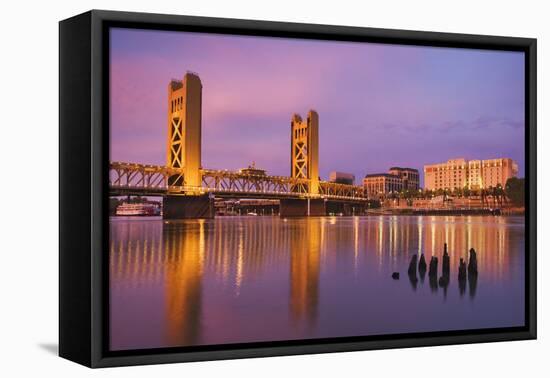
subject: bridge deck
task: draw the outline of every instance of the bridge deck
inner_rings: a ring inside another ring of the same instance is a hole
[[[111,162],[109,168],[109,192],[111,196],[124,195],[160,196],[169,194],[176,195],[182,195],[200,193],[210,193],[220,197],[281,199],[288,198],[323,198],[335,200],[364,202],[368,200],[366,191],[362,186],[358,186],[322,181],[319,185],[319,194],[312,194],[305,192],[303,188],[307,188],[309,180],[282,176],[260,175],[224,170],[201,169],[202,181],[202,187],[176,186],[168,186],[168,178],[182,175],[182,170],[173,169],[165,166],[117,162]]]

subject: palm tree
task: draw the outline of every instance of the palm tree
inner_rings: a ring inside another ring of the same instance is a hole
[[[453,191],[453,195],[457,196],[458,197],[463,197],[463,189],[459,187],[455,187]]]
[[[462,189],[463,196],[469,198],[471,194],[472,194],[470,188],[469,190],[468,186],[464,186],[463,191]]]
[[[505,192],[501,184],[500,183],[496,185],[495,191],[498,201],[499,205],[502,206],[506,198],[505,196]]]

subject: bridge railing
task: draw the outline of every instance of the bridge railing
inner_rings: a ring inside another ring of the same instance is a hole
[[[109,185],[112,193],[144,193],[142,195],[163,193],[186,194],[209,193],[222,193],[240,195],[252,194],[261,196],[319,198],[363,200],[367,200],[367,193],[364,187],[337,183],[321,181],[319,185],[319,194],[312,194],[307,191],[309,184],[309,179],[246,173],[224,170],[201,169],[202,186],[198,187],[175,185],[168,185],[169,178],[175,175],[181,175],[182,171],[164,166],[117,162],[111,162],[109,169]]]
[[[331,182],[321,181],[319,184],[319,193],[322,195],[329,196],[359,198],[367,198],[367,190],[362,186],[358,186]]]
[[[308,191],[301,189],[309,184],[309,180],[282,176],[274,176],[258,174],[253,174],[220,170],[203,170],[202,175],[202,179],[203,187],[223,192],[261,193],[270,193],[274,194],[307,195]]]
[[[159,189],[167,189],[168,177],[173,173],[171,169],[167,167],[155,165],[148,165],[131,163],[111,162],[109,169],[109,183],[110,187],[125,187],[132,188]]]

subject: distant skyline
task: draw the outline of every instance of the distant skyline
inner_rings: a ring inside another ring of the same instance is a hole
[[[392,166],[412,167],[421,171],[425,164],[444,162],[452,158],[481,159],[510,157],[518,163],[520,176],[524,176],[524,54],[514,52],[324,41],[125,29],[111,29],[110,75],[111,139],[110,160],[164,165],[166,160],[167,110],[167,87],[171,78],[182,79],[186,71],[198,72],[203,86],[202,113],[202,165],[207,168],[236,170],[252,163],[274,175],[290,175],[290,119],[294,112],[306,117],[309,108],[319,112],[320,176],[327,181],[330,170],[353,173],[358,182],[367,174],[385,172]]]

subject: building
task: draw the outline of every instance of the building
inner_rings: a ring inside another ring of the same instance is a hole
[[[403,183],[402,178],[398,176],[393,174],[385,173],[380,173],[378,174],[367,174],[364,179],[363,182],[364,187],[367,189],[367,193],[369,197],[383,196],[392,192],[400,192],[403,188]]]
[[[449,189],[451,190],[457,188],[480,189],[499,186],[497,185],[505,186],[507,180],[512,177],[516,177],[518,173],[518,166],[511,158],[500,158],[485,160],[467,160],[462,158],[448,160],[446,163],[433,164],[424,166],[424,183],[427,190]]]
[[[395,167],[391,167],[389,170],[389,174],[395,175],[400,177],[403,183],[403,190],[412,190],[417,191],[420,187],[420,181],[419,170],[411,168]]]
[[[363,180],[363,184],[366,189],[369,196],[382,196],[394,192],[400,192],[404,190],[418,190],[420,186],[419,173],[417,169],[400,167],[391,167],[387,173],[367,174]]]
[[[331,171],[329,175],[329,182],[339,183],[343,184],[354,185],[355,181],[355,177],[353,174],[335,171]]]

